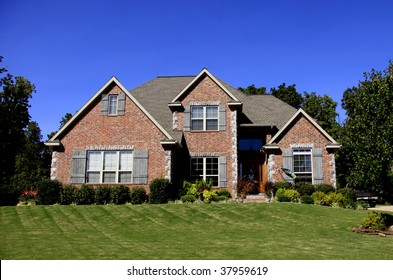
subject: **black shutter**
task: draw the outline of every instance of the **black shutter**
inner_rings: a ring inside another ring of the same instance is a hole
[[[84,150],[78,150],[80,151],[75,151],[73,152],[72,161],[71,182],[73,184],[82,184],[86,182],[86,151]]]

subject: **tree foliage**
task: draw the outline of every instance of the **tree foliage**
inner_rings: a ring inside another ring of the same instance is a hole
[[[331,97],[326,94],[322,96],[318,95],[314,92],[310,93],[304,92],[303,102],[302,109],[306,111],[309,115],[316,119],[317,122],[321,125],[323,129],[327,131],[333,138],[338,139],[339,137],[341,125],[336,121],[338,114],[336,110],[337,104]]]
[[[262,87],[258,88],[253,84],[245,88],[239,87],[238,90],[248,95],[262,95],[267,94],[266,87]]]
[[[29,100],[32,96],[32,93],[35,92],[35,86],[29,81],[23,77],[19,76],[15,77],[8,73],[0,78],[0,185],[4,184],[8,184],[15,171],[15,159],[23,145],[24,137],[24,130],[27,126],[30,120],[30,116],[28,110],[29,106]],[[4,75],[8,71],[4,68],[0,68],[0,74]],[[2,57],[0,57],[0,62],[2,61]]]
[[[348,117],[343,128],[343,134],[341,140],[343,146],[339,153],[339,163],[338,165],[341,183],[360,189],[366,189],[383,195],[385,199],[392,201],[393,195],[393,94],[393,63],[392,61],[384,72],[373,70],[369,73],[364,73],[364,80],[359,83],[357,87],[353,87],[345,91],[342,101],[342,106],[346,111]]]
[[[277,89],[273,87],[270,91],[271,94],[276,97],[289,104],[297,109],[301,108],[303,102],[303,98],[301,94],[296,90],[296,86],[295,84],[287,86],[286,85],[285,83],[280,84]]]

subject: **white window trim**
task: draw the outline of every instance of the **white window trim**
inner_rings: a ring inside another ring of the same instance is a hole
[[[293,172],[297,175],[306,175],[310,174],[312,184],[314,183],[313,166],[313,157],[312,148],[307,148],[309,147],[303,148],[304,147],[300,147],[298,148],[294,148],[292,151],[293,168]],[[298,155],[308,155],[310,156],[311,166],[311,172],[295,172],[295,156]],[[302,150],[303,151],[298,151],[298,150]]]
[[[214,185],[213,187],[218,187],[220,180],[220,175],[219,177],[220,171],[220,164],[219,157],[192,157],[190,161],[190,168],[191,172],[190,172],[192,177],[199,177],[205,181],[206,181],[207,177],[216,177],[217,179],[218,185],[216,186]],[[217,160],[217,175],[207,175],[206,172],[206,159],[209,158],[216,158]],[[193,169],[192,164],[192,160],[194,159],[202,159],[203,161],[203,173],[202,175],[196,174],[192,174]]]
[[[109,94],[108,99],[108,115],[111,116],[116,116],[118,113],[118,95],[116,94]],[[111,112],[111,99],[114,98],[116,99],[116,106],[114,112]]]
[[[190,109],[190,130],[193,131],[219,131],[219,119],[220,113],[219,106],[215,105],[192,105]],[[199,107],[203,108],[203,114],[202,118],[196,118],[192,117],[192,112],[193,108],[197,108]],[[210,107],[215,107],[217,110],[217,118],[208,118],[207,115],[207,108]],[[217,129],[210,130],[207,130],[207,120],[217,120]],[[202,120],[203,124],[203,128],[204,129],[200,130],[193,129],[193,120]]]
[[[133,180],[133,169],[132,171],[134,157],[133,159],[134,154],[132,150],[109,151],[109,150],[100,151],[94,150],[90,150],[92,151],[87,151],[87,156],[86,175],[87,181],[89,176],[89,172],[98,172],[100,173],[99,178],[99,182],[88,182],[86,183],[99,184],[131,184]],[[108,152],[116,152],[116,160],[117,164],[115,170],[104,170],[104,154]],[[90,152],[95,153],[100,153],[100,170],[89,170],[89,154]],[[120,153],[124,153],[125,152],[131,152],[131,160],[129,169],[124,169],[120,170]],[[119,182],[119,176],[121,172],[131,172],[130,182]],[[104,182],[104,173],[108,173],[109,172],[115,172],[115,182]]]

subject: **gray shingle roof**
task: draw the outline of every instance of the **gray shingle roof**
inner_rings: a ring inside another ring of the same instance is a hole
[[[134,89],[129,91],[153,117],[154,119],[158,121],[163,128],[177,140],[180,141],[181,137],[181,132],[173,131],[172,126],[172,112],[168,105],[168,103],[179,94],[196,76],[169,76],[167,77],[158,77]],[[279,129],[296,113],[296,109],[293,107],[271,95],[260,95],[250,96],[242,93],[230,85],[220,80],[220,83],[224,86],[237,98],[243,103],[243,114],[239,117],[240,124],[250,124],[264,126],[275,126]]]

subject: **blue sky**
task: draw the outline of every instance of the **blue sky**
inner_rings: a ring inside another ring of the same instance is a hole
[[[326,1],[271,1],[263,0],[221,1],[209,0],[187,1],[133,1],[88,1],[80,0],[58,1],[40,0],[34,1],[0,0],[0,55],[4,57],[1,67],[6,67],[13,76],[24,76],[36,85],[37,92],[33,94],[30,111],[31,119],[38,122],[45,141],[47,134],[58,129],[61,118],[68,112],[73,114],[98,90],[113,76],[117,77],[126,88],[131,89],[157,76],[168,75],[196,75],[205,67],[214,75],[236,87],[244,87],[253,84],[257,86],[276,87],[282,83],[295,84],[299,92],[315,92],[320,95],[328,94],[339,104],[340,122],[346,117],[340,105],[343,92],[363,79],[363,73],[372,69],[383,70],[387,68],[389,60],[393,60],[393,0],[354,1],[336,0]]]

